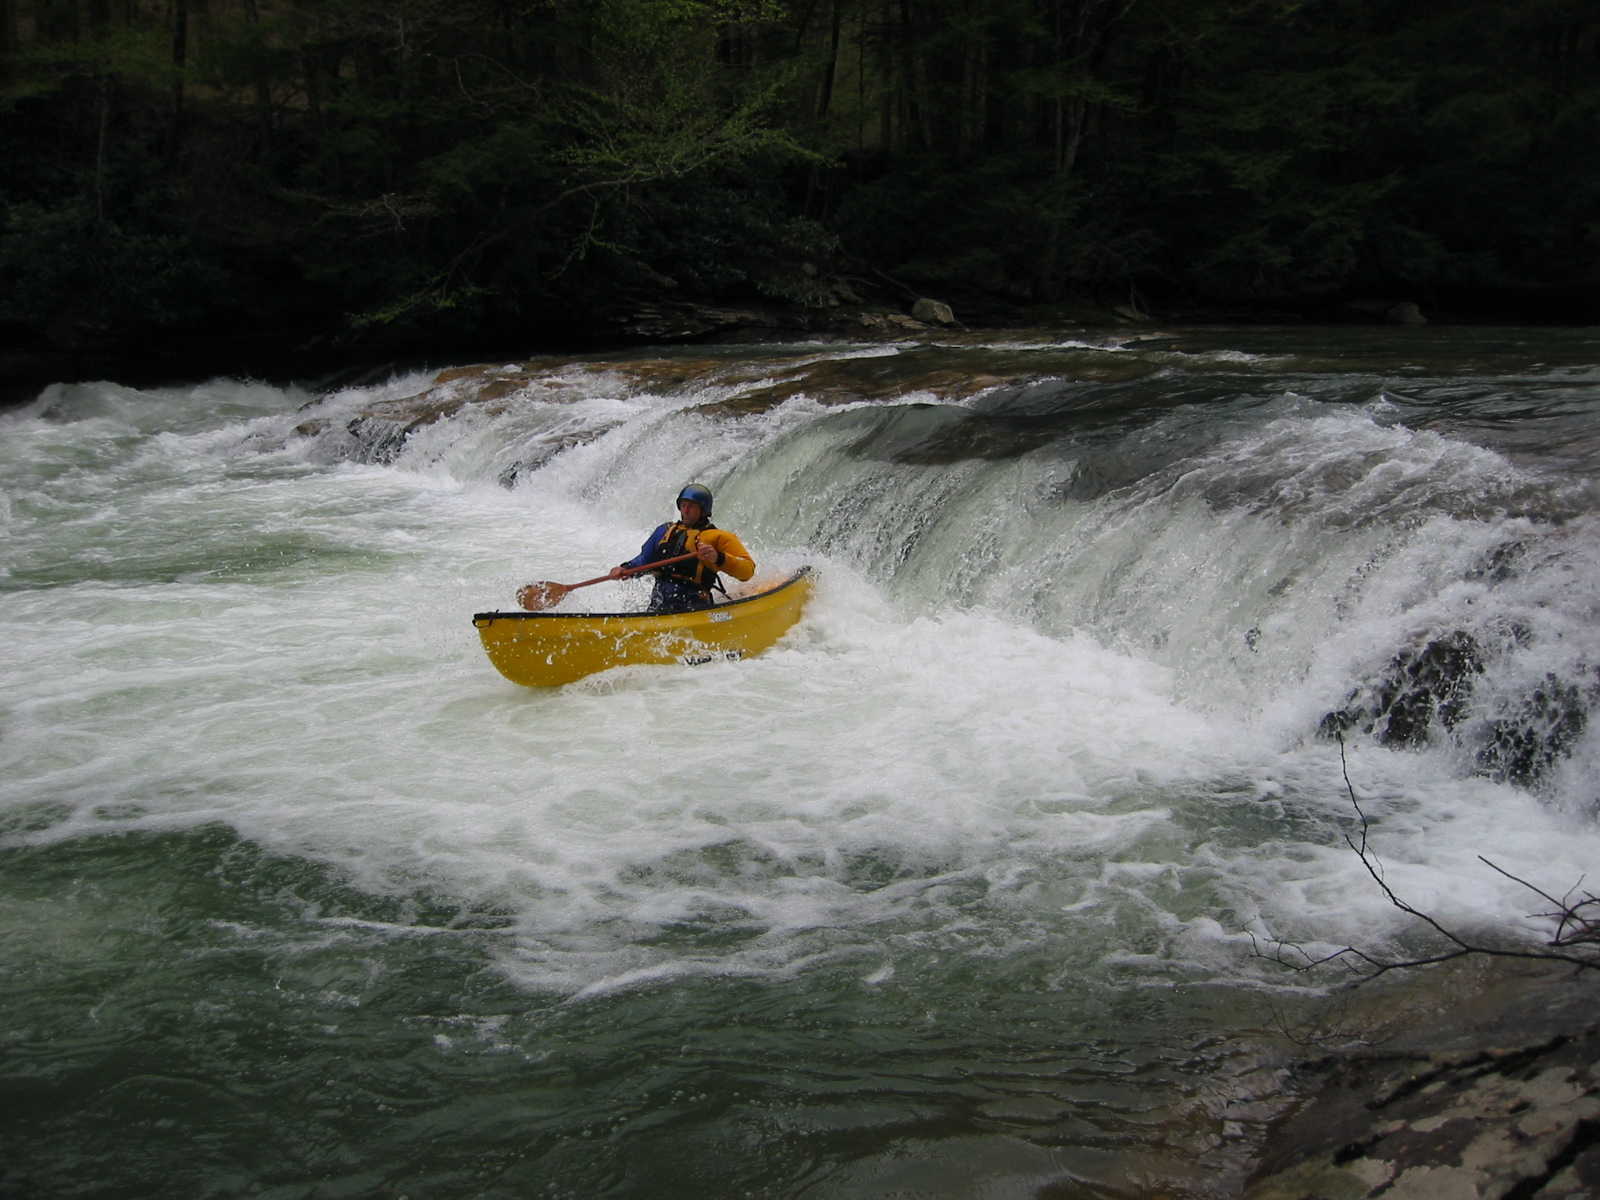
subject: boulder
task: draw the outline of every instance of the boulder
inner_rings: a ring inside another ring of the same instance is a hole
[[[1428,324],[1427,320],[1416,303],[1409,301],[1403,301],[1393,305],[1385,311],[1384,318],[1387,323],[1414,326]]]
[[[1426,325],[1428,321],[1415,301],[1377,298],[1352,300],[1345,303],[1340,310],[1347,317],[1367,319],[1389,324],[1408,325]]]
[[[1353,689],[1342,707],[1324,714],[1318,730],[1323,737],[1336,738],[1352,728],[1372,737],[1378,744],[1411,748],[1427,745],[1439,731],[1459,733],[1471,717],[1480,718],[1468,741],[1479,741],[1475,759],[1476,773],[1498,781],[1536,788],[1568,757],[1589,729],[1591,713],[1600,708],[1600,667],[1583,666],[1575,679],[1565,679],[1549,673],[1526,689],[1520,697],[1474,708],[1475,690],[1485,671],[1485,654],[1470,633],[1457,629],[1397,653],[1378,678]],[[1506,567],[1502,557],[1495,569]]]
[[[1490,777],[1524,786],[1534,786],[1551,773],[1560,760],[1567,757],[1588,728],[1590,710],[1600,703],[1600,669],[1583,686],[1562,680],[1549,673],[1523,696],[1514,709],[1493,721],[1489,743],[1479,750],[1477,768]]]
[[[1445,728],[1453,728],[1466,716],[1471,699],[1475,677],[1483,673],[1482,654],[1474,638],[1465,631],[1457,630],[1397,653],[1375,685],[1355,691],[1342,709],[1324,716],[1320,731],[1327,737],[1356,726],[1375,737],[1380,744],[1417,747],[1426,743],[1435,720]]]
[[[946,303],[924,297],[916,300],[911,309],[911,316],[922,323],[946,326],[952,326],[958,324],[952,310]]]

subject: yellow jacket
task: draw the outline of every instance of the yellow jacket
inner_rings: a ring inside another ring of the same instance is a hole
[[[753,576],[756,564],[738,536],[730,531],[713,527],[705,530],[689,529],[690,538],[686,539],[685,552],[692,552],[698,543],[709,544],[718,550],[719,558],[716,570],[732,575],[736,580],[747,581]]]
[[[661,559],[692,552],[702,542],[717,548],[719,559],[714,569],[702,563],[682,563],[663,570],[658,576],[676,580],[687,586],[708,590],[714,584],[717,572],[725,572],[740,581],[747,581],[754,575],[756,564],[738,536],[730,531],[710,526],[699,528],[688,526],[680,522],[667,522],[657,527],[646,540],[637,556],[621,565],[628,567],[640,567]]]

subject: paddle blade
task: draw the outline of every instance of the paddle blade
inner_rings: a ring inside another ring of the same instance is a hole
[[[530,611],[540,611],[558,604],[573,589],[569,586],[551,582],[537,582],[526,585],[517,592],[517,600],[523,609]]]

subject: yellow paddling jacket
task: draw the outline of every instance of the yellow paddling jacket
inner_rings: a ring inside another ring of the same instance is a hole
[[[737,535],[706,522],[694,527],[678,522],[668,522],[656,528],[646,540],[638,556],[621,565],[635,567],[693,552],[702,543],[713,546],[720,556],[715,567],[697,561],[678,563],[655,572],[655,590],[650,604],[653,611],[680,611],[685,608],[702,607],[712,602],[711,589],[718,584],[718,572],[725,572],[740,581],[750,580],[756,570],[754,560]]]

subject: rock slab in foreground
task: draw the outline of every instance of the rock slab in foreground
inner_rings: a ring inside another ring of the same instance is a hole
[[[1593,978],[1575,979],[1546,978],[1512,1004],[1463,1023],[1459,1013],[1440,1013],[1439,1032],[1367,1051],[1320,1060],[1301,1069],[1311,1098],[1273,1128],[1245,1195],[1246,1200],[1348,1200],[1381,1196],[1388,1200],[1465,1200],[1482,1197],[1560,1200],[1600,1197],[1600,1017]]]

